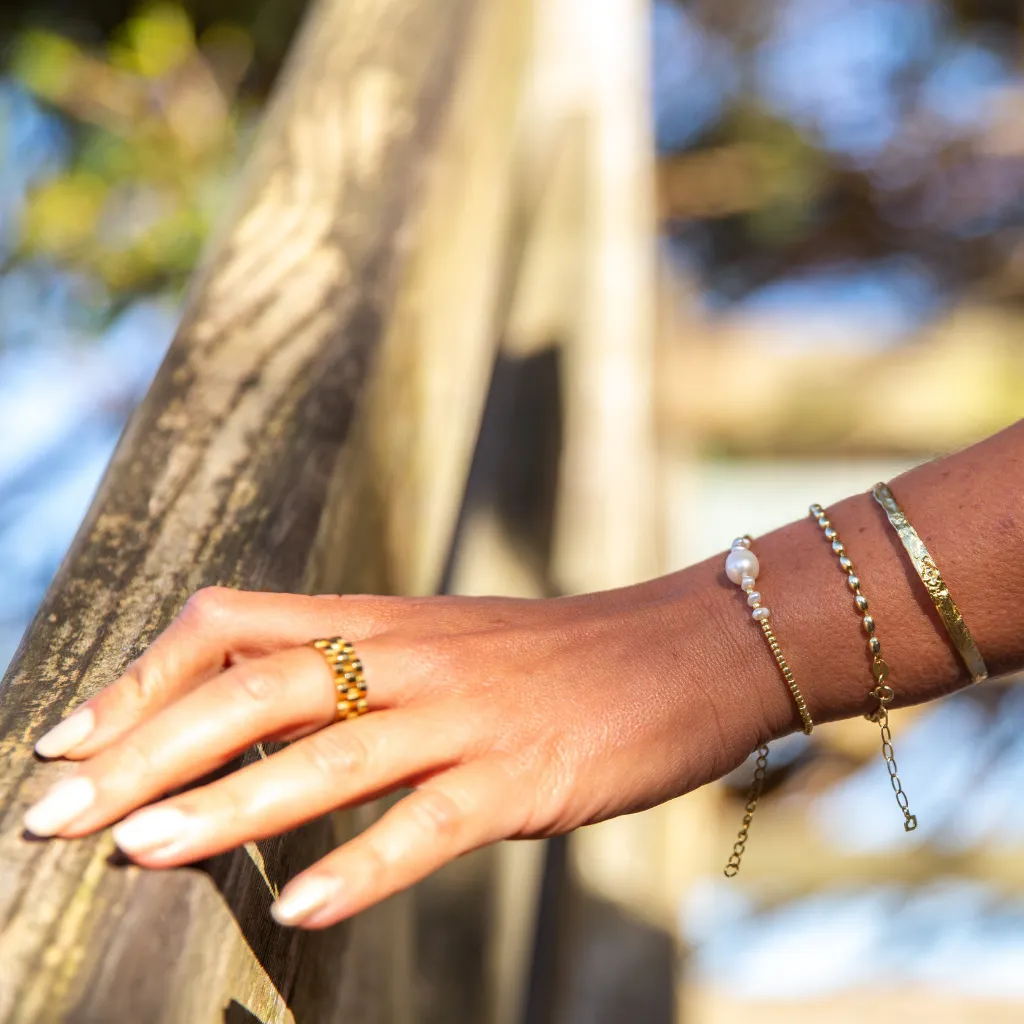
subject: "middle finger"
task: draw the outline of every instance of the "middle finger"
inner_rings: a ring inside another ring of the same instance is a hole
[[[334,721],[336,693],[334,676],[320,652],[308,647],[299,647],[235,665],[146,720],[116,743],[87,761],[74,776],[55,785],[26,815],[26,827],[36,835],[82,836],[123,816],[127,812],[224,765],[258,741],[301,737]],[[375,684],[369,697],[378,707],[383,701]],[[377,674],[366,668],[372,683]]]

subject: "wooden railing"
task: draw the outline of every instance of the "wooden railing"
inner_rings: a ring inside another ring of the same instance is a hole
[[[338,929],[306,934],[276,928],[266,912],[277,887],[378,812],[373,805],[184,870],[148,873],[118,862],[108,832],[75,842],[37,842],[22,833],[20,814],[64,769],[35,761],[31,742],[68,711],[117,676],[199,587],[210,584],[295,592],[432,592],[438,587],[447,559],[497,342],[495,323],[510,272],[514,132],[529,39],[529,5],[505,0],[321,0],[310,12],[256,146],[238,202],[196,278],[181,328],[149,393],[133,417],[79,534],[5,678],[0,709],[0,1021],[152,1022],[406,1020],[412,1017],[414,938],[409,899],[398,898]]]
[[[541,844],[513,844],[463,860],[436,879],[334,928],[314,933],[280,929],[267,916],[272,896],[288,879],[381,813],[375,803],[182,870],[142,871],[119,858],[108,832],[75,842],[34,840],[20,826],[24,809],[68,768],[37,761],[33,740],[122,672],[199,588],[210,584],[288,592],[430,593],[452,582],[470,591],[494,586],[473,552],[516,563],[514,592],[538,594],[623,582],[655,569],[650,452],[651,258],[643,62],[644,4],[620,0],[600,6],[521,0],[315,0],[272,103],[239,192],[193,283],[180,330],[150,391],[130,422],[84,522],[0,688],[0,1023],[174,1022],[548,1021],[565,1008],[569,942],[560,910],[572,881],[564,846],[552,847],[545,886]],[[593,999],[594,986],[578,977],[570,984]],[[520,533],[507,529],[510,493]]]

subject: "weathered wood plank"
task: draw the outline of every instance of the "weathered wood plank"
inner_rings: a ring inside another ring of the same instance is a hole
[[[0,689],[0,1021],[225,1021],[391,1021],[411,1018],[411,928],[401,898],[321,934],[279,930],[266,915],[272,892],[376,810],[320,821],[259,847],[262,865],[242,851],[187,869],[156,873],[113,862],[109,835],[69,843],[32,841],[20,830],[21,813],[65,769],[36,763],[30,744],[67,711],[111,680],[174,615],[190,592],[210,582],[266,590],[431,590],[444,562],[492,357],[492,311],[503,268],[517,90],[529,5],[510,0],[321,0],[310,15],[258,144],[240,200],[197,277],[182,327],[149,394],[129,425],[89,514]]]

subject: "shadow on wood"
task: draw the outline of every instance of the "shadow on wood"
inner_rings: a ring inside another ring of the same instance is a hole
[[[236,1000],[232,999],[224,1012],[223,1019],[223,1024],[265,1024],[261,1019]]]
[[[675,1018],[676,953],[674,936],[610,902],[585,892],[572,876],[569,855],[569,837],[559,837],[549,842],[538,918],[529,996],[523,1024],[673,1024]]]

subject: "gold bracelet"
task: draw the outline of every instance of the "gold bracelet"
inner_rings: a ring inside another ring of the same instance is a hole
[[[883,756],[897,802],[904,817],[904,829],[908,832],[917,828],[917,817],[910,812],[908,798],[903,790],[893,749],[888,717],[888,706],[894,698],[896,692],[888,685],[889,667],[881,655],[881,643],[875,634],[876,625],[873,617],[870,613],[868,600],[861,591],[861,582],[855,570],[854,565],[827,514],[821,505],[815,504],[810,507],[810,513],[816,520],[839,560],[840,567],[847,575],[847,583],[854,596],[856,608],[862,616],[863,627],[868,637],[868,645],[872,658],[872,675],[876,683],[870,694],[877,702],[877,708],[864,717],[880,726]]]
[[[734,541],[725,565],[727,577],[747,594],[747,602],[755,622],[760,626],[799,712],[804,732],[809,735],[813,729],[813,721],[792,671],[783,655],[770,623],[771,611],[761,603],[762,594],[755,589],[760,569],[759,561],[751,549],[752,540],[748,535]],[[738,874],[748,837],[749,830],[762,790],[766,774],[768,751],[767,743],[758,747],[754,778],[748,791],[743,820],[724,872],[725,876],[730,878]]]
[[[974,683],[980,683],[988,678],[988,671],[980,652],[929,551],[887,485],[880,482],[873,489],[873,497],[885,511],[889,521],[897,533],[917,573],[921,579],[939,614],[947,633],[968,670]]]

